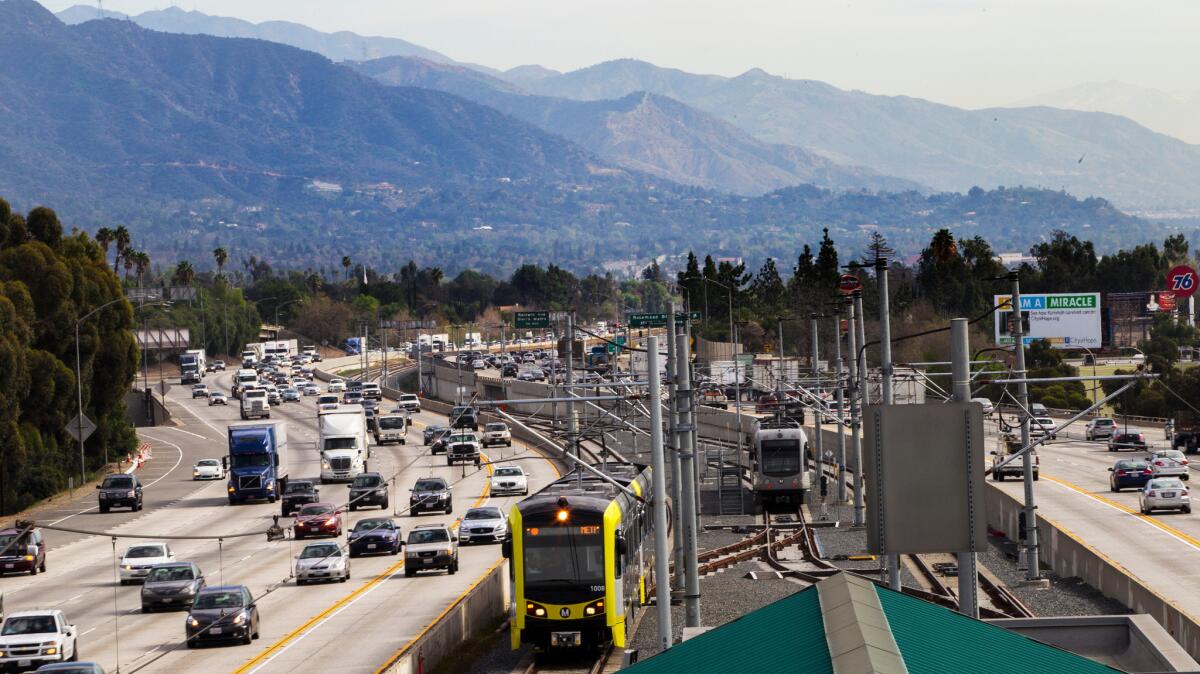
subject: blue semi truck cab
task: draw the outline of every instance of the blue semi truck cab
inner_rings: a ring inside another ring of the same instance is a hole
[[[229,425],[228,430],[228,454],[224,459],[228,477],[227,491],[230,504],[235,505],[251,500],[264,500],[274,503],[285,491],[289,473],[289,456],[285,423],[281,421]]]

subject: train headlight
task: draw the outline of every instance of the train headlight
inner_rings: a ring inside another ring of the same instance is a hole
[[[604,613],[604,600],[601,599],[591,603],[585,607],[584,612],[586,616],[591,616]]]
[[[538,617],[546,617],[546,609],[542,606],[532,602],[527,602],[526,610],[527,615]]]
[[[561,523],[566,523],[569,519],[569,512],[564,509],[559,509],[556,514],[556,520]]]

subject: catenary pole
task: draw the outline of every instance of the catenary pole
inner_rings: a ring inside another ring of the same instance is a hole
[[[657,337],[651,333],[647,338],[647,379],[649,383],[651,448],[652,478],[654,497],[652,506],[655,535],[655,579],[657,618],[660,650],[665,651],[672,646],[671,590],[669,580],[668,547],[667,543],[668,527],[666,504],[665,464],[662,427],[660,378],[658,372],[658,350]]]
[[[1027,377],[1023,327],[1023,314],[1021,310],[1021,295],[1019,273],[1013,272],[1008,276],[1011,283],[1012,321],[1010,332],[1013,338],[1015,362],[1014,378],[1021,380],[1017,384],[1017,396],[1021,409],[1021,435],[1022,447],[1028,446],[1030,439],[1030,416],[1023,411],[1029,409],[1028,385],[1024,381]],[[1032,452],[1026,452],[1022,458],[1024,490],[1024,506],[1023,510],[1026,526],[1026,544],[1025,548],[1026,580],[1033,582],[1040,581],[1038,538],[1038,531],[1036,517],[1036,506],[1033,485],[1033,461]]]
[[[680,441],[678,429],[679,423],[677,400],[676,353],[676,325],[673,317],[677,311],[677,305],[670,303],[666,328],[668,345],[667,362],[668,400],[669,422],[668,426],[670,438],[669,448],[671,467],[672,516],[674,536],[674,546],[673,553],[675,570],[684,569],[683,537],[682,532],[682,486],[681,460],[679,454]],[[676,572],[674,579],[674,590],[683,592],[684,574]]]
[[[676,390],[678,407],[681,472],[682,480],[682,508],[684,567],[678,567],[683,569],[685,578],[685,592],[684,596],[686,623],[687,627],[700,627],[697,538],[697,496],[698,486],[695,480],[694,466],[696,455],[690,428],[693,424],[690,367],[688,360],[688,335],[681,331],[676,337]],[[668,320],[675,320],[672,315]]]
[[[951,349],[953,398],[956,403],[969,402],[971,393],[970,358],[968,329],[970,324],[966,318],[956,318],[951,321]],[[977,556],[975,551],[957,551],[958,568],[958,588],[960,611],[965,615],[977,619],[979,615],[977,588]],[[967,447],[967,480],[970,485],[973,469],[982,469],[971,465],[971,456]]]
[[[849,297],[846,301],[848,308],[848,323],[847,338],[850,357],[849,362],[850,409],[851,417],[851,448],[854,464],[854,507],[853,526],[865,526],[864,480],[862,465],[861,424],[861,411],[860,398],[862,389],[860,383],[856,318],[857,316],[855,298]]]
[[[888,405],[894,404],[893,384],[892,379],[893,370],[891,349],[889,292],[888,285],[888,267],[886,257],[880,256],[876,258],[875,265],[879,290],[881,383],[883,404]],[[890,589],[901,591],[901,580],[899,556],[895,554],[887,555],[888,582]]]
[[[841,342],[842,335],[841,328],[842,313],[841,308],[842,303],[839,302],[834,312],[834,341],[835,351],[834,368],[835,402],[837,406],[837,412],[836,417],[838,429],[837,454],[837,500],[839,505],[847,501],[847,494],[845,481],[846,461],[846,443],[844,410],[845,400],[844,395],[845,390]]]

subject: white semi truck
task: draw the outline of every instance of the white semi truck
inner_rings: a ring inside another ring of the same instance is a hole
[[[321,457],[321,483],[353,480],[359,474],[367,470],[367,460],[369,456],[369,438],[364,410],[361,406],[349,405],[318,414],[318,446]]]
[[[183,385],[201,383],[204,376],[207,364],[205,351],[201,349],[195,350],[187,350],[180,356],[181,382]]]

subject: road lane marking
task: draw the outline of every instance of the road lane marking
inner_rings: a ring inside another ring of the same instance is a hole
[[[1200,540],[1173,527],[1149,515],[1143,515],[1138,510],[1108,498],[1092,492],[1082,487],[1058,478],[1043,474],[1042,477],[1055,484],[1093,499],[1107,506],[1129,515],[1174,537],[1182,542],[1200,550]]]
[[[404,565],[404,557],[400,560],[365,584],[340,599],[324,610],[281,638],[265,650],[235,670],[234,674],[253,674],[269,663],[346,608],[379,586],[381,582],[395,575]],[[471,507],[477,507],[490,496],[490,476],[493,470],[489,461],[485,464],[487,469],[483,491]],[[460,517],[447,527],[453,532],[461,521]],[[481,452],[481,458],[487,460],[486,455]]]
[[[203,440],[208,440],[208,438],[204,436],[184,430],[181,428],[170,426],[166,427],[166,428],[190,435],[194,437],[199,438]]]

